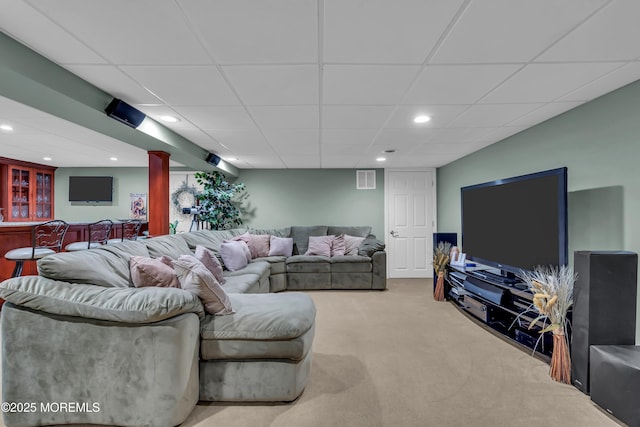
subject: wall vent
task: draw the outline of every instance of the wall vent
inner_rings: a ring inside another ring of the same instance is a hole
[[[356,170],[356,189],[361,190],[367,190],[376,189],[376,170]]]

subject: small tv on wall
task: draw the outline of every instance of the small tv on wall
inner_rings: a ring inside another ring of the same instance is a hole
[[[467,259],[491,267],[499,269],[503,275],[515,274],[520,276],[521,270],[532,270],[538,265],[550,265],[558,267],[568,263],[567,196],[567,168],[559,168],[465,187],[461,188],[462,226],[462,251],[467,254]]]
[[[113,177],[109,176],[69,176],[69,202],[111,202],[113,197]]]

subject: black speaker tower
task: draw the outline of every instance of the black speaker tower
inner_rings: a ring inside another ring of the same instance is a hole
[[[572,367],[571,378],[573,385],[584,393],[589,394],[590,345],[635,345],[636,315],[637,274],[638,255],[632,252],[620,251],[575,251],[574,256],[574,269],[577,274],[577,279],[574,288],[574,300],[572,316],[572,327],[571,350]]]

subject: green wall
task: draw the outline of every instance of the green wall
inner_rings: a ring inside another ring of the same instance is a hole
[[[148,193],[148,168],[58,168],[55,175],[55,217],[68,221],[95,221],[103,219],[113,219],[128,218],[130,210],[130,193]],[[68,188],[69,176],[113,176],[113,202],[92,202],[68,202]]]
[[[293,225],[371,225],[373,234],[384,239],[384,170],[376,169],[376,190],[356,190],[356,169],[281,169],[257,170],[240,170],[239,181],[246,183],[249,196],[247,205],[248,215],[246,225],[257,228],[266,227],[283,227]]]
[[[572,255],[575,250],[626,250],[640,253],[640,81],[631,84],[445,166],[437,170],[438,198],[438,227],[441,232],[460,232],[460,188],[464,186],[564,166],[568,167],[569,237],[569,250],[572,264]],[[640,327],[636,327],[637,341],[640,342]]]

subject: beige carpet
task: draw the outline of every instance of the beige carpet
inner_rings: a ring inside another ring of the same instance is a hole
[[[457,426],[489,427],[536,426],[588,427],[621,425],[591,402],[589,398],[571,386],[556,383],[549,379],[547,365],[479,327],[447,302],[434,302],[431,293],[431,280],[390,280],[388,291],[310,291],[318,310],[312,369],[306,389],[300,398],[292,404],[218,404],[201,402],[182,426],[244,426],[319,427],[432,426],[436,427]]]

